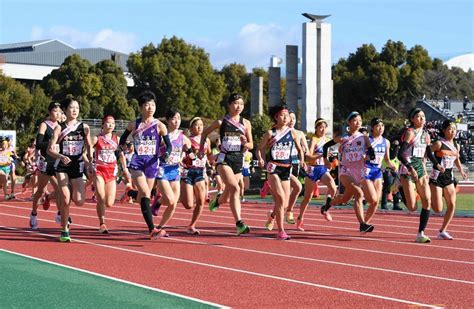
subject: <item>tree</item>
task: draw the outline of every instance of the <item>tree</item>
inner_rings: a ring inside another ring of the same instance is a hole
[[[102,107],[94,105],[91,114],[91,106],[89,101],[99,97],[101,92],[102,84],[99,78],[93,73],[88,72],[91,66],[90,62],[81,58],[78,54],[73,54],[65,59],[62,65],[43,78],[41,85],[47,95],[51,97],[55,100],[61,100],[67,97],[74,97],[81,103],[81,118],[88,118],[90,115],[99,117]]]
[[[395,67],[384,62],[377,62],[370,65],[369,70],[369,78],[370,84],[373,90],[373,98],[375,102],[379,102],[381,103],[397,114],[398,112],[396,108],[392,106],[393,102],[393,99],[398,88],[398,80],[397,71]]]
[[[157,114],[162,117],[168,108],[173,107],[178,109],[184,117],[201,116],[214,119],[223,114],[224,110],[220,105],[225,91],[224,78],[213,70],[207,53],[201,48],[188,44],[183,40],[173,36],[171,39],[164,38],[156,47],[151,44],[143,47],[140,52],[130,54],[127,64],[135,83],[134,95],[146,89],[152,90],[157,95]]]
[[[401,41],[395,42],[391,40],[388,40],[382,49],[380,56],[380,60],[393,67],[397,67],[405,63],[407,58],[407,51],[405,46]]]
[[[252,128],[252,134],[254,145],[254,149],[256,149],[262,138],[266,131],[267,132],[272,127],[273,123],[269,116],[265,114],[261,114],[263,115],[255,115],[251,118]]]
[[[233,63],[223,67],[219,73],[223,78],[226,89],[224,95],[221,105],[225,107],[227,103],[227,99],[231,93],[238,93],[242,95],[244,102],[246,102],[244,110],[242,114],[245,118],[250,116],[250,76],[246,69],[245,65],[241,64]]]
[[[101,118],[106,115],[112,115],[117,119],[131,119],[135,117],[135,106],[128,103],[126,98],[128,93],[127,84],[123,71],[116,63],[110,60],[105,60],[99,62],[90,68],[88,72],[95,74],[100,80],[102,85],[99,96],[89,99],[92,105],[91,114],[94,118]],[[97,108],[93,109],[95,105]]]

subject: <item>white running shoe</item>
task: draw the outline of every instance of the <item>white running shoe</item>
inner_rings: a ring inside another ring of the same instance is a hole
[[[438,239],[447,240],[453,240],[453,238],[447,231],[443,231],[438,233],[438,237],[437,237]]]
[[[37,230],[38,228],[38,226],[37,215],[30,214],[30,226],[32,230]]]

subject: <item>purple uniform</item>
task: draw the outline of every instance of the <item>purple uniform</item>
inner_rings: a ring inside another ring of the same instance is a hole
[[[154,120],[148,124],[143,123],[141,118],[137,118],[135,127],[137,127],[133,133],[133,138],[135,151],[129,166],[130,169],[144,172],[146,178],[155,178],[157,174],[159,162],[159,151],[161,138],[157,129],[158,120]]]

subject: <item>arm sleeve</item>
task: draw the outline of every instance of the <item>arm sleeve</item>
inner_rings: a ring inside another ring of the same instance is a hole
[[[439,163],[436,158],[430,146],[428,145],[426,148],[426,154],[429,160],[432,162],[433,166],[434,169],[438,170],[437,166]]]
[[[399,151],[397,155],[397,157],[402,164],[406,167],[409,168],[411,165],[408,161],[406,157],[404,155],[406,152],[409,146],[409,143],[405,141],[401,144]]]
[[[124,132],[121,136],[119,141],[119,145],[121,146],[125,145],[127,139],[131,132],[127,129],[126,128]]]
[[[367,153],[369,157],[370,160],[375,160],[376,156],[375,157],[375,152],[372,146],[369,146],[367,149]]]
[[[46,151],[47,148],[49,143],[48,142],[44,142],[44,134],[42,134],[38,133],[36,137],[36,148],[37,150]]]
[[[163,136],[163,140],[166,146],[166,151],[165,149],[166,155],[167,156],[169,156],[171,154],[172,150],[172,145],[168,134]]]
[[[336,143],[334,140],[331,140],[327,142],[323,145],[323,157],[326,158],[327,158],[328,150],[331,147],[337,144]]]

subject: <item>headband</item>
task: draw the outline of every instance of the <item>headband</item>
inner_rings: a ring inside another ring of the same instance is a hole
[[[412,110],[409,114],[409,119],[413,118],[416,114],[422,111],[420,108],[416,108]]]
[[[346,121],[349,121],[353,118],[357,116],[360,116],[360,113],[356,111],[354,111],[350,113],[346,119]]]

